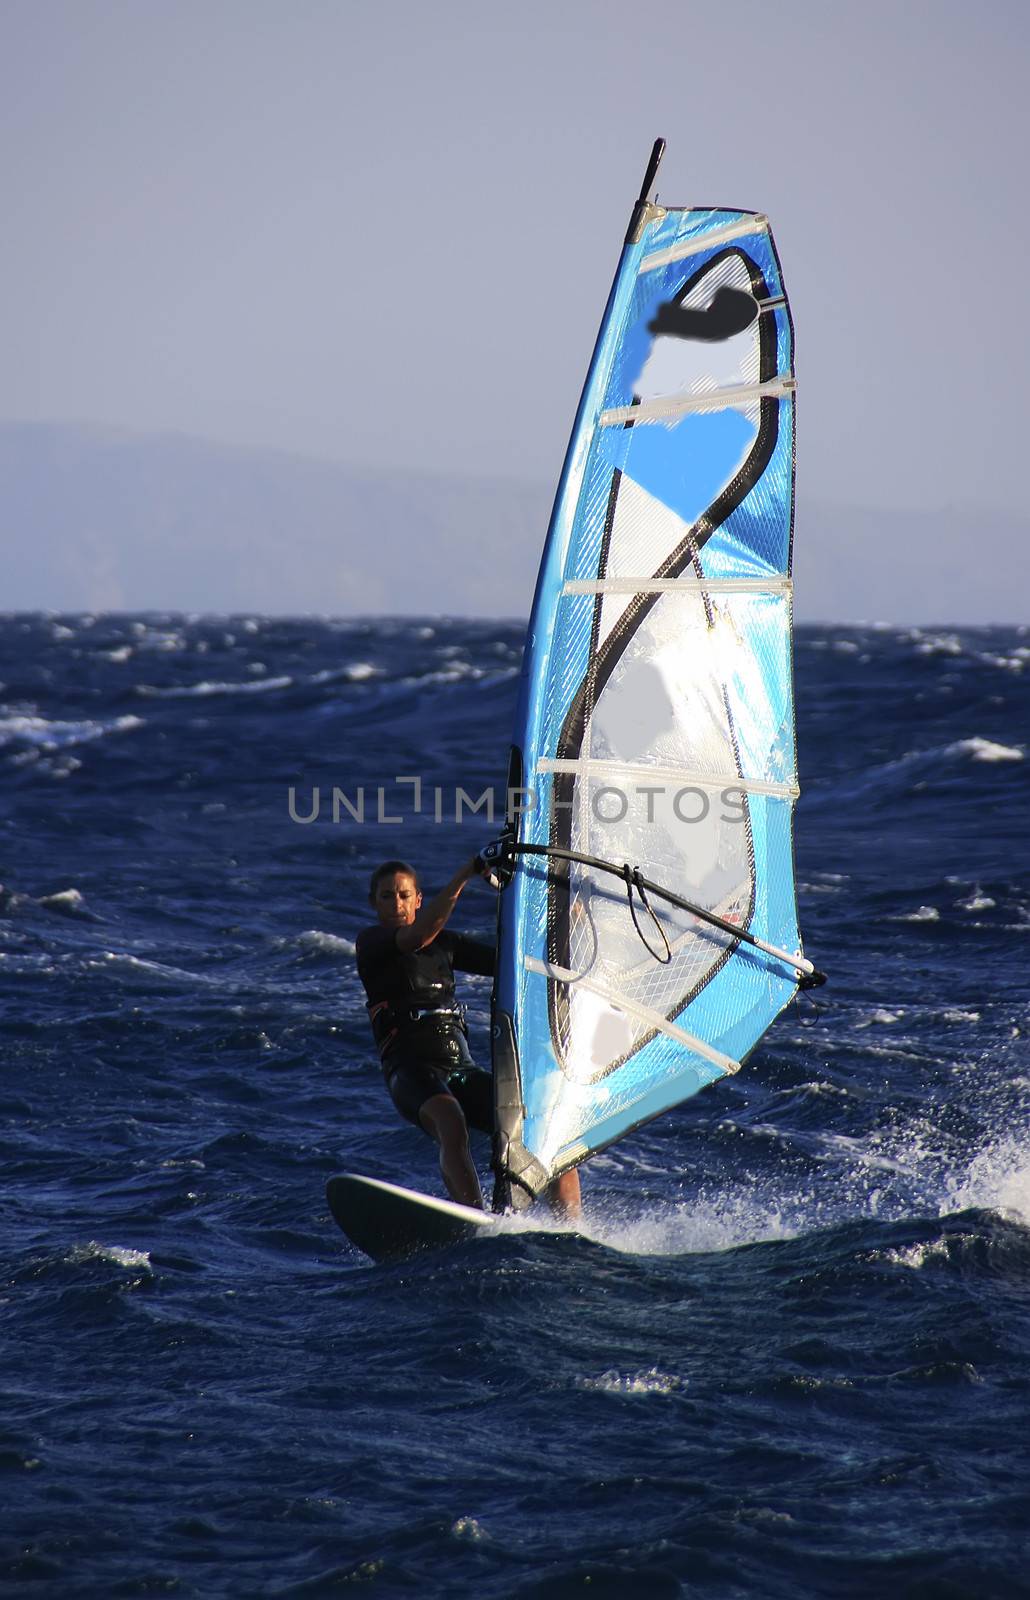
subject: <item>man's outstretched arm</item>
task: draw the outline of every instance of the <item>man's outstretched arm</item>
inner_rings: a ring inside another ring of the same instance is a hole
[[[413,921],[397,930],[396,945],[401,952],[408,953],[423,948],[432,942],[445,926],[455,907],[466,883],[481,872],[478,857],[473,857],[462,866],[446,886],[437,893],[431,900],[420,907]]]

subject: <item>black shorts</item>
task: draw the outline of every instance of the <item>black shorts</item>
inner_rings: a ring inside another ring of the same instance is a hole
[[[465,1067],[446,1062],[435,1065],[429,1062],[402,1058],[396,1063],[384,1063],[385,1080],[394,1105],[402,1117],[421,1128],[419,1112],[424,1103],[434,1095],[448,1094],[457,1100],[470,1127],[488,1134],[493,1132],[493,1079],[491,1073],[471,1065]]]

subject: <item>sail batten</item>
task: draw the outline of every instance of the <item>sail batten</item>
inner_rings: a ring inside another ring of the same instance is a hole
[[[506,1094],[519,1109],[519,1159],[536,1173],[556,1172],[738,1067],[813,968],[802,953],[794,891],[792,817],[797,796],[791,634],[794,435],[793,329],[768,218],[738,210],[664,211],[644,207],[625,245],[584,389],[545,545],[523,669],[511,771],[533,791],[513,824],[514,868],[502,896],[494,1036],[505,1039]],[[612,863],[627,862],[625,888],[611,878]]]
[[[620,427],[629,424],[636,425],[669,420],[693,412],[712,412],[746,405],[768,398],[776,398],[794,391],[796,384],[792,376],[785,376],[762,384],[716,388],[704,393],[662,396],[637,406],[627,406],[603,412],[599,420],[602,427]]]
[[[639,269],[641,273],[650,272],[711,250],[729,241],[770,232],[768,218],[759,214],[753,214],[740,221],[705,231],[696,237],[689,238],[679,244],[654,252],[643,259]],[[691,215],[683,212],[672,215]]]
[[[729,790],[754,793],[792,801],[800,795],[798,784],[784,784],[744,776],[737,772],[703,772],[697,769],[636,765],[626,762],[581,758],[577,760],[541,757],[536,764],[538,774],[554,773],[576,776],[636,780],[639,793],[645,797],[652,792],[644,786],[655,779],[682,785],[698,785],[721,792]],[[619,801],[633,798],[617,793]]]
[[[607,578],[600,580],[568,580],[563,587],[563,592],[570,595],[629,594],[653,594],[697,591],[712,594],[753,593],[785,595],[792,593],[793,585],[789,578],[773,579],[738,578],[734,579],[704,578],[682,576],[674,579],[662,578],[629,577]]]

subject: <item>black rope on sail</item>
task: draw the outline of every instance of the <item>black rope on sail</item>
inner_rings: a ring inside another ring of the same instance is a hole
[[[664,927],[658,918],[647,896],[645,885],[638,868],[625,863],[622,870],[627,892],[628,905],[635,930],[643,946],[657,963],[664,965],[671,964],[672,952]],[[634,899],[634,889],[639,895],[641,902],[662,939],[665,951],[663,956],[653,949],[641,927],[637,915]]]

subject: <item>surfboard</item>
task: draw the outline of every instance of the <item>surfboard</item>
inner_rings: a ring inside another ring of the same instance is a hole
[[[331,1177],[326,1186],[326,1198],[336,1223],[357,1248],[378,1262],[402,1261],[425,1251],[437,1249],[495,1231],[498,1219],[492,1214],[361,1175],[346,1173]]]

